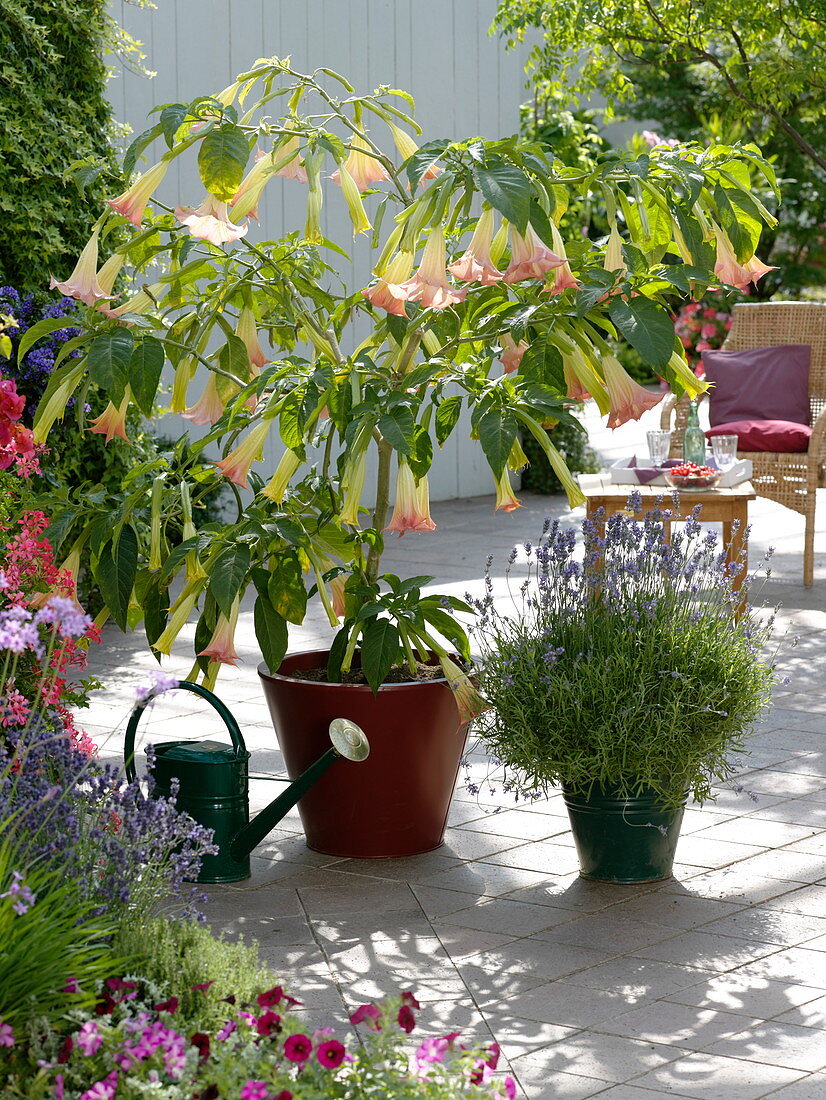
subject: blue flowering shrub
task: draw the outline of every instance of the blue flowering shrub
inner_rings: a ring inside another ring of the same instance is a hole
[[[667,805],[683,803],[687,790],[698,803],[712,796],[712,784],[730,778],[745,747],[745,736],[769,700],[774,677],[774,655],[766,652],[774,617],[749,604],[754,576],[746,576],[747,538],[738,561],[730,566],[716,534],[702,528],[695,514],[665,543],[662,526],[672,513],[657,508],[638,520],[642,498],[632,492],[626,512],[583,522],[581,542],[575,530],[547,521],[540,543],[513,550],[508,562],[508,587],[516,605],[496,601],[488,560],[487,593],[478,602],[477,640],[482,656],[478,682],[491,707],[477,722],[477,731],[506,772],[505,788],[518,796],[537,797],[556,783],[586,794],[594,785],[617,788],[626,797],[651,787]]]

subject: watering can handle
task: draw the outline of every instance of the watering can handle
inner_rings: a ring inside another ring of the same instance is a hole
[[[206,700],[218,713],[227,727],[236,755],[240,755],[246,751],[245,743],[239,727],[233,715],[222,701],[213,693],[201,685],[182,679],[170,690],[181,689],[188,690]],[[134,755],[136,731],[141,717],[146,707],[152,701],[152,696],[135,707],[129,719],[126,730],[124,745],[124,758],[126,779],[130,782],[135,781],[136,775]]]

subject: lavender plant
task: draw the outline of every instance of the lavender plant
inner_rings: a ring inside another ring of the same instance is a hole
[[[527,572],[517,585],[516,549],[509,557],[507,575],[514,606],[503,611],[495,604],[489,558],[484,598],[475,602],[479,617],[475,633],[483,656],[478,682],[491,707],[476,724],[482,738],[507,771],[507,788],[534,797],[556,783],[578,792],[614,787],[625,797],[653,788],[665,805],[680,805],[688,792],[700,803],[712,796],[712,785],[731,776],[751,725],[769,701],[775,666],[766,649],[774,621],[748,603],[754,577],[744,577],[739,596],[732,587],[735,574],[745,569],[748,539],[738,564],[729,568],[716,534],[702,528],[695,514],[666,544],[662,526],[672,513],[656,509],[639,520],[640,494],[631,493],[627,513],[583,521],[583,548],[574,531],[547,520],[538,546],[525,545]]]

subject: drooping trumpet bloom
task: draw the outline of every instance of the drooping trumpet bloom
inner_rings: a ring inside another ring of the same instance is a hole
[[[627,274],[627,266],[624,259],[622,249],[623,241],[618,229],[616,221],[612,221],[603,266],[605,270],[610,272],[617,271],[621,272],[623,275]]]
[[[117,278],[123,265],[125,258],[123,254],[116,252],[106,261],[97,273],[97,280],[99,288],[103,291],[103,297],[110,298]]]
[[[203,394],[197,403],[181,413],[182,418],[189,420],[193,424],[201,426],[215,424],[223,414],[225,406],[219,395],[216,382],[216,374],[210,372]]]
[[[342,165],[353,179],[360,192],[370,189],[373,183],[386,181],[390,179],[387,170],[373,154],[369,152],[364,134],[352,136],[350,143],[348,156]],[[338,169],[332,173],[331,177],[335,182],[340,183],[341,177]]]
[[[545,286],[542,293],[548,293],[553,295],[560,294],[567,289],[578,289],[580,285],[579,281],[572,274],[561,235],[552,220],[550,223],[553,245],[557,253],[562,258],[563,263],[555,269],[553,281]]]
[[[384,309],[389,313],[399,316],[406,316],[404,303],[408,298],[402,287],[410,275],[413,265],[413,254],[409,252],[399,252],[388,264],[382,275],[375,284],[361,291],[362,295],[373,305]]]
[[[607,426],[612,429],[616,428],[630,420],[639,418],[644,412],[658,404],[663,399],[663,394],[647,391],[631,378],[616,357],[609,355],[602,357],[602,369],[610,400],[610,408]]]
[[[528,342],[523,340],[517,343],[509,333],[504,333],[500,335],[499,340],[503,350],[499,357],[503,364],[505,373],[512,373],[517,370],[525,353],[529,346]]]
[[[712,222],[716,236],[716,260],[714,268],[714,273],[720,281],[741,290],[747,289],[752,280],[752,273],[737,261],[734,251],[728,238],[720,227]]]
[[[397,532],[401,538],[407,531],[431,531],[435,529],[435,524],[426,510],[422,510],[414,476],[407,462],[400,458],[398,466],[395,503],[391,521],[385,530]]]
[[[432,520],[430,512],[429,487],[427,475],[423,475],[418,481],[416,488],[417,509],[424,518],[424,529],[433,531],[436,527],[436,523]]]
[[[234,646],[234,638],[239,612],[240,597],[236,596],[231,606],[229,618],[219,613],[215,629],[207,646],[199,652],[198,656],[206,657],[224,664],[236,665],[239,659],[238,654]]]
[[[163,179],[169,167],[170,161],[162,160],[142,174],[128,190],[114,200],[107,200],[108,205],[118,213],[125,217],[135,225],[140,226],[145,208],[150,198]]]
[[[116,436],[128,441],[126,430],[126,417],[131,395],[127,386],[121,404],[117,407],[110,401],[102,414],[92,420],[89,430],[93,433],[105,435],[105,443],[107,444]]]
[[[106,290],[101,286],[97,276],[98,248],[99,233],[95,230],[82,251],[73,271],[67,280],[59,282],[53,276],[50,281],[50,289],[57,289],[64,295],[75,298],[90,306],[100,299],[108,297]]]
[[[756,286],[758,279],[773,270],[777,270],[776,266],[765,265],[755,254],[744,265],[746,269],[750,274],[752,283]]]
[[[192,238],[203,239],[217,246],[232,242],[246,235],[248,231],[249,225],[238,226],[230,220],[226,202],[220,201],[208,191],[198,209],[176,207],[175,217],[184,225],[188,227]]]
[[[303,461],[301,457],[292,450],[287,449],[283,455],[274,473],[261,493],[278,504],[282,503],[290,480]]]
[[[329,582],[330,595],[334,614],[338,620],[343,618],[346,613],[345,589],[346,577],[340,574]]]
[[[404,131],[389,122],[388,123],[394,142],[403,162],[406,161],[418,151],[419,147],[415,141]],[[435,161],[422,174],[421,180],[436,178],[442,170]]]
[[[163,632],[155,642],[153,648],[162,654],[169,655],[173,644],[178,635],[188,621],[197,601],[199,595],[206,586],[207,578],[203,577],[187,581],[180,595],[170,609],[170,616]]]
[[[216,463],[224,476],[234,483],[245,489],[249,488],[247,480],[250,468],[254,462],[260,459],[265,441],[269,434],[272,422],[263,420],[256,424],[242,442],[229,453],[226,458]]]
[[[273,153],[259,153],[251,170],[247,173],[229,204],[232,208],[233,218],[237,221],[248,216],[258,220],[258,205],[264,188],[273,174]]]
[[[447,268],[458,279],[468,282],[475,282],[484,285],[494,285],[503,279],[503,273],[496,268],[491,259],[490,252],[494,223],[494,214],[492,209],[486,209],[480,216],[468,247],[462,256]]]
[[[361,194],[353,178],[343,164],[339,171],[339,180],[352,222],[354,235],[369,231],[372,227],[367,215],[361,198]]]
[[[108,308],[101,305],[97,309],[110,318],[118,319],[128,313],[141,315],[156,307],[160,298],[164,296],[168,289],[167,284],[158,282],[140,291],[116,308]]]
[[[496,481],[496,498],[495,511],[502,510],[507,512],[513,511],[522,506],[520,502],[513,492],[506,466]]]
[[[256,377],[268,360],[259,342],[255,316],[251,308],[245,306],[241,311],[236,326],[235,333],[243,342],[246,348],[252,373]]]
[[[441,226],[436,226],[431,231],[424,248],[419,268],[412,278],[397,287],[397,291],[402,291],[406,300],[420,302],[423,307],[439,310],[447,308],[464,300],[468,290],[457,290],[448,283],[445,265],[446,258],[444,233]]]
[[[440,655],[439,660],[443,673],[454,695],[459,711],[460,723],[464,723],[481,714],[490,706],[472,682],[465,671],[447,655]]]
[[[569,399],[577,401],[583,401],[588,399],[591,395],[582,382],[576,370],[572,356],[563,355],[563,371],[566,384],[566,395]]]
[[[531,226],[529,224],[523,237],[511,224],[509,231],[511,254],[510,263],[503,276],[504,282],[511,284],[530,278],[543,278],[547,272],[562,266],[567,261],[553,252],[543,244]]]
[[[308,183],[308,178],[303,159],[299,153],[299,136],[292,136],[287,138],[273,150],[273,163],[281,166],[276,168],[275,175],[296,180],[302,183]]]
[[[529,465],[529,460],[522,447],[518,435],[514,440],[507,462],[507,467],[509,470],[518,471]]]
[[[339,519],[342,524],[358,527],[359,523],[359,508],[365,481],[367,451],[363,450],[356,458],[348,460],[342,475],[342,491],[344,499],[343,507]]]

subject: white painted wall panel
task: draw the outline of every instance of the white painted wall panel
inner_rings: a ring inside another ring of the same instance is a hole
[[[524,50],[506,54],[500,42],[487,33],[496,8],[496,0],[158,0],[155,11],[138,9],[122,0],[113,0],[113,13],[128,31],[144,43],[148,67],[158,72],[151,82],[129,72],[118,73],[110,88],[116,115],[138,133],[147,127],[146,112],[157,103],[185,100],[223,88],[260,56],[291,56],[295,67],[306,70],[325,65],[346,75],[359,90],[371,90],[381,83],[411,91],[416,100],[416,116],[427,140],[438,137],[503,137],[518,130],[519,104],[524,98]],[[492,492],[489,470],[460,428],[435,459],[430,481],[434,500]],[[261,226],[253,230],[250,238],[262,240],[304,223],[305,191],[294,181],[283,181],[283,186],[269,186],[261,211]],[[170,203],[197,204],[203,191],[191,166],[176,169],[168,175],[162,195]],[[332,240],[350,241],[349,219],[338,188],[329,187],[325,196],[323,229]],[[352,247],[353,264],[343,264],[342,274],[353,286],[367,282],[372,261],[367,240],[359,239]],[[166,417],[159,426],[162,433],[173,436],[185,428],[179,417]]]

